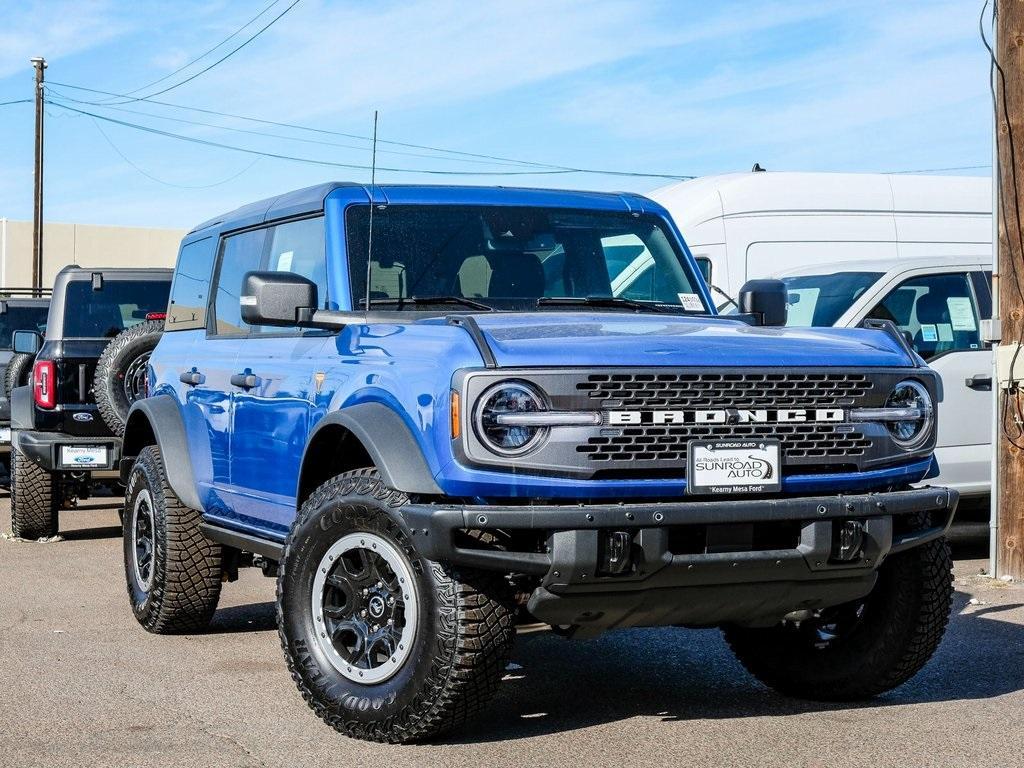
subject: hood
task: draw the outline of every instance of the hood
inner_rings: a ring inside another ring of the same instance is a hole
[[[895,339],[882,331],[862,329],[752,327],[737,320],[615,312],[600,313],[552,312],[536,313],[488,313],[474,316],[501,367],[630,366],[745,366],[910,367],[918,364]]]

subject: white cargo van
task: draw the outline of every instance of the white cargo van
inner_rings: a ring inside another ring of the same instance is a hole
[[[733,297],[746,280],[810,265],[878,259],[888,263],[907,258],[944,256],[975,257],[990,263],[992,255],[991,179],[977,177],[823,173],[753,172],[704,177],[663,187],[648,195],[669,209],[693,253],[715,286]]]

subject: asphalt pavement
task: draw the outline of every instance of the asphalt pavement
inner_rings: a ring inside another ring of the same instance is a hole
[[[1024,587],[980,577],[982,551],[956,551],[956,598],[950,629],[936,657],[909,683],[867,705],[826,705],[784,698],[759,685],[735,662],[716,630],[621,630],[590,641],[567,641],[546,632],[520,636],[502,689],[482,715],[458,732],[426,745],[385,746],[349,740],[326,727],[306,708],[286,671],[275,630],[272,581],[251,569],[225,588],[213,625],[204,634],[163,638],[147,634],[133,620],[125,592],[116,499],[97,499],[63,515],[61,538],[45,543],[0,539],[0,766],[359,766],[661,766],[1024,766]],[[8,499],[0,498],[0,531],[9,531]]]

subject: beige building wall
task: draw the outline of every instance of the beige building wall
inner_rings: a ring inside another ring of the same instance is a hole
[[[180,242],[187,230],[104,226],[81,224],[48,223],[43,226],[43,287],[52,287],[56,275],[65,265],[72,264],[87,267],[173,267]],[[32,276],[32,222],[0,219],[0,287],[30,287]]]

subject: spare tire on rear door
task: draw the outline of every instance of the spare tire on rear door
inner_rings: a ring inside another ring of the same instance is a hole
[[[128,410],[135,401],[147,396],[147,370],[149,358],[161,337],[164,327],[164,320],[147,320],[116,335],[107,346],[99,359],[95,373],[93,390],[100,415],[113,433],[119,436],[123,436]]]
[[[10,399],[12,389],[28,384],[33,369],[34,355],[23,353],[15,353],[11,358],[7,366],[3,382],[5,396]]]

